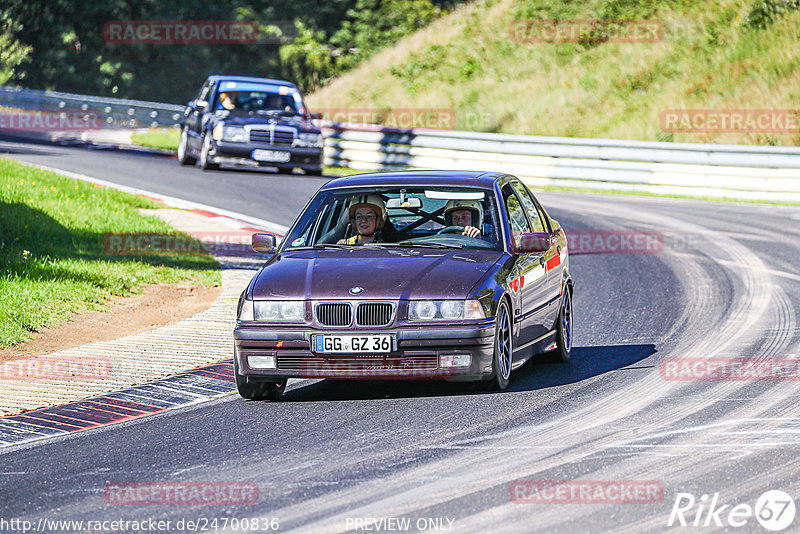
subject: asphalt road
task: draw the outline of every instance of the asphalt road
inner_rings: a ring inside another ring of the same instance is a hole
[[[294,382],[280,403],[245,402],[236,396],[138,420],[0,452],[0,531],[3,519],[52,520],[172,520],[207,518],[276,518],[282,532],[411,531],[437,526],[452,532],[665,532],[677,499],[689,526],[682,527],[675,513],[672,528],[684,531],[767,532],[753,515],[729,518],[729,511],[740,502],[753,508],[765,490],[781,490],[800,500],[800,382],[796,380],[676,381],[663,378],[660,363],[672,358],[737,357],[770,361],[800,357],[796,314],[800,300],[800,208],[633,197],[541,192],[537,196],[567,230],[657,230],[664,234],[665,250],[656,254],[587,254],[570,257],[575,281],[575,347],[571,363],[530,362],[513,374],[511,386],[505,392],[485,393],[471,386],[425,382]],[[246,172],[207,172],[179,166],[173,159],[112,151],[0,141],[0,155],[86,174],[287,224],[325,179]],[[258,484],[258,502],[243,506],[117,505],[103,497],[108,482],[242,481]],[[604,504],[581,492],[576,503],[512,502],[518,481],[650,481],[663,491],[653,503]],[[788,518],[790,510],[771,500],[756,509],[764,519],[772,509]],[[241,532],[243,523],[229,523],[210,530]],[[705,515],[715,495],[722,514]],[[785,531],[800,531],[800,516]],[[739,529],[729,521],[746,521]]]

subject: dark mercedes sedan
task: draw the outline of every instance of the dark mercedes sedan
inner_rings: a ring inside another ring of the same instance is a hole
[[[300,167],[307,174],[322,175],[323,139],[321,131],[312,121],[314,115],[308,112],[296,85],[288,81],[238,76],[210,76],[202,86],[196,98],[187,104],[181,124],[181,135],[178,148],[178,162],[183,165],[199,164],[203,170],[214,170],[222,166],[269,167],[286,173]]]
[[[240,298],[235,338],[235,373],[239,393],[246,399],[277,399],[283,392],[288,378],[485,380],[491,388],[506,389],[512,372],[537,353],[553,350],[561,361],[568,360],[572,343],[572,295],[574,283],[570,275],[566,234],[521,181],[507,174],[453,171],[406,171],[356,175],[327,182],[311,199],[278,248],[273,234],[254,234],[253,250],[274,255],[258,271]]]

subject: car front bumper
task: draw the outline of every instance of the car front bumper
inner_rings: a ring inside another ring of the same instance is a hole
[[[300,168],[304,170],[318,170],[322,169],[323,153],[323,148],[296,147],[284,145],[275,145],[256,143],[234,143],[217,141],[213,143],[210,155],[210,163],[251,167],[276,167],[283,169]],[[255,149],[268,150],[279,152],[288,152],[290,156],[289,162],[269,161],[260,161],[252,158],[252,154]]]
[[[457,381],[470,381],[486,379],[492,377],[492,365],[495,325],[493,321],[476,326],[409,328],[402,328],[379,332],[395,334],[396,340],[394,350],[387,354],[319,354],[311,351],[311,340],[313,334],[330,334],[334,332],[311,329],[290,328],[282,329],[239,325],[234,329],[235,355],[240,373],[252,379],[267,379],[288,377],[303,378],[372,379],[409,380],[434,379]],[[249,356],[275,356],[276,369],[255,369],[248,362]],[[441,356],[470,355],[470,365],[462,367],[446,367],[441,365]]]

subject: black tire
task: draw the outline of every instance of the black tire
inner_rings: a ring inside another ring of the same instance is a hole
[[[189,149],[188,144],[188,133],[185,127],[181,131],[181,135],[178,148],[178,161],[180,165],[193,165],[197,162],[197,158],[188,154]]]
[[[513,319],[510,313],[509,308],[505,300],[499,304],[496,319],[496,329],[494,341],[493,370],[493,377],[489,383],[490,389],[503,390],[508,387],[510,379],[513,354]]]
[[[278,400],[282,395],[285,389],[288,379],[284,378],[281,382],[256,381],[240,374],[236,359],[234,356],[234,371],[237,389],[241,397],[245,399],[257,401],[270,400]]]
[[[317,169],[314,170],[305,170],[305,174],[307,175],[314,176],[322,176],[324,170],[320,169],[316,170]]]
[[[199,160],[201,169],[206,170],[219,170],[219,164],[213,163],[209,161],[210,155],[211,143],[211,139],[208,132],[203,136],[202,147]]]
[[[566,286],[562,300],[556,326],[556,347],[554,352],[558,362],[569,362],[573,339],[572,318],[572,296],[570,288]]]

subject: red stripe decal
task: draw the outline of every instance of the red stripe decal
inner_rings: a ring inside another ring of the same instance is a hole
[[[547,260],[546,265],[546,270],[548,271],[560,265],[561,261],[560,255],[556,255]]]

